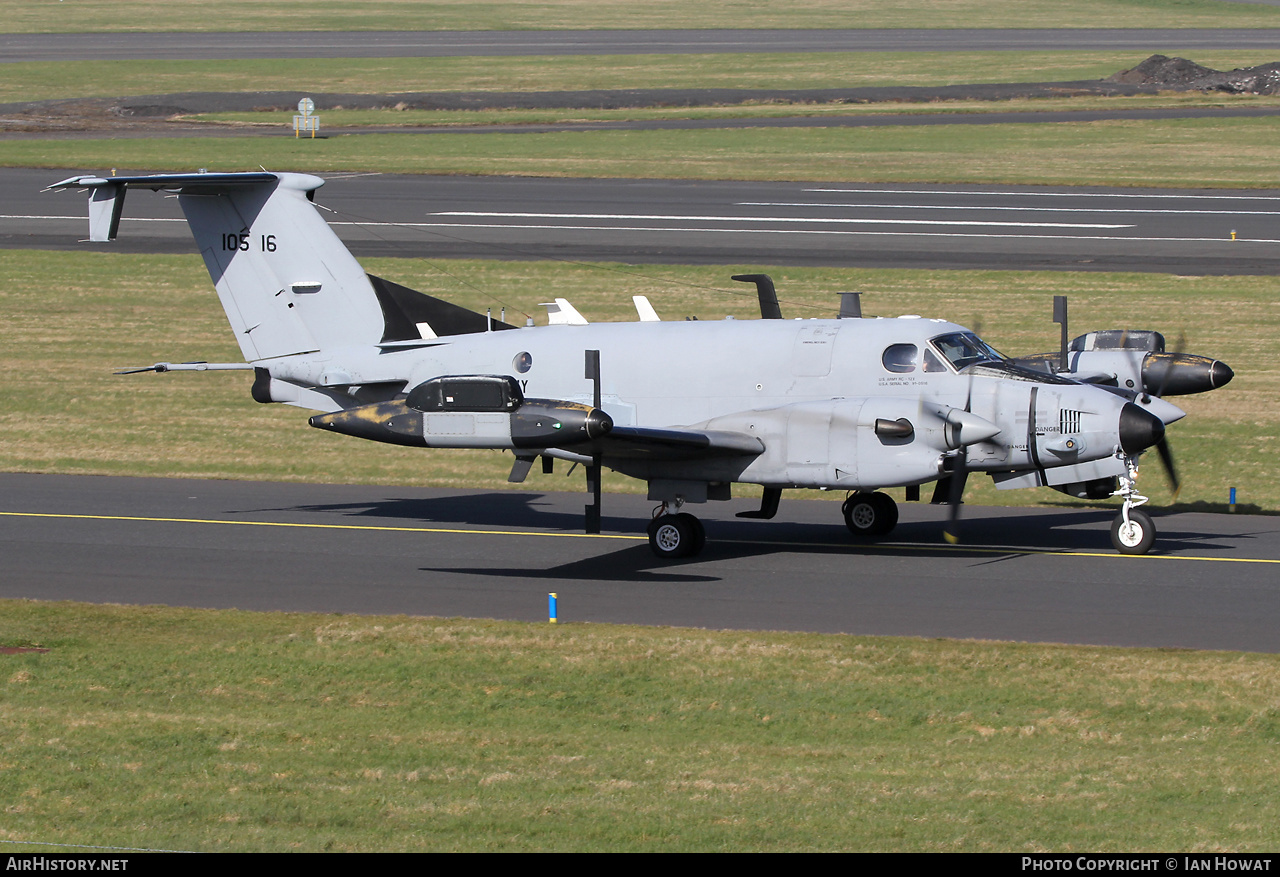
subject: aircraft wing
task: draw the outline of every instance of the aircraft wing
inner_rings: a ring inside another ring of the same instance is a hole
[[[607,458],[670,460],[693,460],[740,456],[757,456],[765,450],[764,443],[757,437],[733,431],[625,426],[615,426],[608,434],[592,441],[590,453],[597,453]],[[587,453],[574,446],[573,451]]]

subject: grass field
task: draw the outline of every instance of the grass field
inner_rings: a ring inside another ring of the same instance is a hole
[[[162,61],[147,60],[26,62],[5,64],[0,89],[0,102],[212,91],[294,91],[367,94],[455,91],[542,91],[661,88],[850,88],[868,86],[929,86],[983,83],[1066,81],[1101,79],[1142,62],[1150,53],[1186,54],[1202,65],[1226,70],[1269,62],[1276,59],[1259,52],[1185,52],[1176,44],[1151,46],[1147,52],[1132,51],[801,53],[562,56],[558,57],[504,57]]]
[[[0,163],[8,166],[100,169],[122,167],[180,171],[203,167],[220,171],[270,169],[412,173],[703,179],[736,179],[889,182],[931,182],[1125,186],[1264,187],[1273,180],[1270,161],[1280,120],[1269,119],[1198,119],[1041,124],[914,126],[849,128],[564,132],[529,134],[479,133],[398,133],[336,136],[322,141],[286,137],[119,140],[0,140]]]
[[[1197,0],[904,0],[889,5],[865,0],[805,0],[784,4],[739,0],[717,0],[695,4],[670,0],[558,0],[376,0],[355,4],[333,0],[276,0],[268,5],[248,0],[223,0],[215,6],[190,0],[80,0],[52,3],[41,0],[9,0],[5,7],[5,29],[10,32],[227,31],[312,30],[472,30],[642,28],[804,28],[997,27],[1260,27],[1280,24],[1280,11],[1264,6]]]
[[[1271,851],[1279,845],[1280,660],[1275,656],[563,624],[559,626],[396,617],[270,614],[0,601],[0,645],[43,646],[49,652],[0,656],[2,839],[8,852],[62,852],[53,843],[212,851],[807,851]]]
[[[309,428],[301,409],[252,403],[247,372],[114,376],[113,369],[162,361],[239,361],[240,357],[199,258],[9,251],[0,267],[0,311],[9,316],[0,366],[8,377],[0,390],[0,470],[505,488],[511,457],[497,452],[427,451],[363,442]],[[1280,371],[1271,352],[1280,321],[1274,277],[1190,277],[1101,273],[750,268],[773,273],[787,315],[824,316],[835,310],[834,290],[862,289],[868,314],[919,313],[977,325],[996,348],[1017,355],[1056,348],[1056,327],[1049,320],[1053,294],[1069,294],[1075,332],[1123,326],[1161,329],[1173,343],[1184,333],[1187,350],[1220,357],[1238,372],[1235,381],[1222,391],[1177,400],[1191,415],[1170,430],[1185,482],[1180,502],[1194,508],[1224,508],[1228,487],[1236,486],[1246,510],[1280,510],[1280,488],[1272,477],[1280,417],[1274,406]],[[591,320],[634,320],[629,296],[645,293],[666,319],[758,316],[754,295],[729,287],[729,267],[623,266],[531,262],[369,259],[365,266],[375,273],[483,312],[489,306],[544,319],[538,291],[554,286]],[[1050,490],[997,491],[975,478],[969,501],[999,504],[1068,501]],[[1160,505],[1172,499],[1155,469],[1142,482]],[[531,482],[548,489],[577,489],[579,481],[539,475]],[[642,484],[608,474],[605,489],[638,491]]]

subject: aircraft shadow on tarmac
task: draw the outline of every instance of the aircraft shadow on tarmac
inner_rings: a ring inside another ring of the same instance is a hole
[[[961,543],[955,547],[946,544],[941,533],[947,515],[946,506],[903,506],[928,513],[928,520],[903,520],[889,538],[877,543],[860,541],[851,536],[841,521],[838,504],[830,503],[830,520],[813,521],[814,502],[801,508],[808,521],[788,519],[785,501],[777,518],[768,521],[713,517],[703,518],[710,539],[705,554],[684,561],[656,560],[645,546],[634,546],[590,560],[570,563],[549,577],[632,578],[649,570],[674,569],[682,565],[792,551],[907,551],[924,548],[930,557],[972,557],[975,550],[1044,552],[1049,551],[1111,552],[1108,530],[1116,512],[1115,508],[1011,509],[967,506],[959,528]],[[431,497],[373,499],[369,501],[304,505],[274,511],[332,514],[393,522],[413,522],[427,527],[471,526],[581,533],[585,498],[573,494],[495,491]],[[1251,538],[1246,534],[1225,536],[1177,528],[1181,516],[1155,512],[1161,531],[1154,554],[1172,551],[1224,552],[1239,549],[1238,540]],[[649,519],[645,515],[604,515],[601,526],[606,533],[644,534]],[[535,570],[521,569],[521,576],[539,575]]]

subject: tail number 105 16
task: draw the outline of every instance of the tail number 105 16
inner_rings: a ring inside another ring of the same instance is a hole
[[[246,232],[238,233],[225,233],[221,235],[221,245],[223,251],[250,251],[252,235]],[[265,234],[257,236],[257,249],[262,252],[275,252],[277,247],[275,234]]]

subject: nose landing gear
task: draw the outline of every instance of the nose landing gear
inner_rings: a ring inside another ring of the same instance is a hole
[[[1146,554],[1154,543],[1156,532],[1151,516],[1137,508],[1149,500],[1136,490],[1136,480],[1138,473],[1137,457],[1126,456],[1124,460],[1126,465],[1126,473],[1119,476],[1119,487],[1112,495],[1122,497],[1123,501],[1121,512],[1111,525],[1111,541],[1116,550],[1123,554],[1138,555]]]

